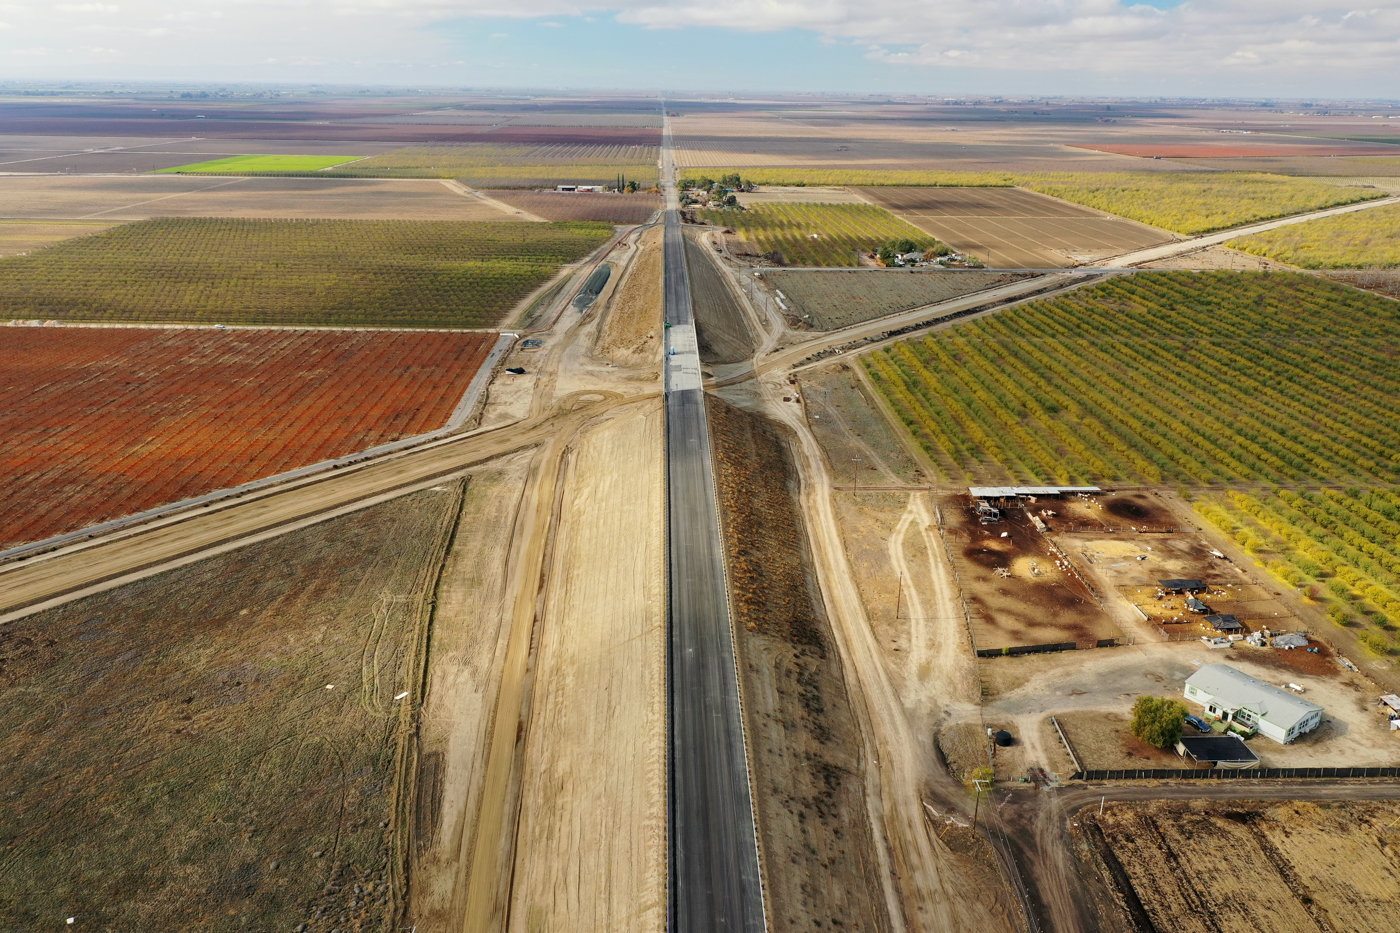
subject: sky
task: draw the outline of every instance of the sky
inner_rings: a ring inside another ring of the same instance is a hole
[[[1400,98],[1400,0],[1355,7],[1296,0],[948,0],[876,3],[863,0],[619,0],[596,6],[560,0],[107,0],[58,3],[0,0],[0,79],[11,81],[140,81],[312,83],[407,86],[948,94]]]

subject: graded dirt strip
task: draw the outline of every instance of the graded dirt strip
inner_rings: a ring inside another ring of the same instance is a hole
[[[661,405],[651,401],[619,410],[580,437],[565,457],[560,515],[549,562],[535,666],[535,684],[526,741],[509,929],[513,931],[660,931],[666,924],[664,509]]]

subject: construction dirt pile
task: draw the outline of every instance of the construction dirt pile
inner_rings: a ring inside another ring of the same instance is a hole
[[[663,257],[661,229],[657,228],[646,233],[640,239],[638,252],[615,295],[601,326],[596,349],[599,354],[624,366],[642,366],[655,363],[660,355],[660,335],[663,312],[662,297],[662,279]]]
[[[1097,805],[1082,811],[1077,820],[1077,848],[1111,890],[1099,905],[1106,929],[1128,928],[1181,931],[1301,933],[1321,930],[1375,933],[1394,931],[1400,911],[1400,804],[1358,801],[1333,803],[1202,800],[1145,804],[1112,804],[1099,815]]]
[[[770,921],[774,930],[810,930],[814,927],[872,931],[889,930],[860,769],[862,748],[812,566],[796,499],[797,483],[787,439],[773,423],[710,397],[707,402],[726,547],[749,753],[765,869],[765,893]]]

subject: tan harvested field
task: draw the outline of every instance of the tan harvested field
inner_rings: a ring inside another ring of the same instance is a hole
[[[1001,522],[981,525],[966,495],[944,497],[939,504],[948,548],[971,611],[973,633],[978,650],[1070,643],[1084,649],[1123,638],[1123,633],[1068,562],[1054,552],[1048,539],[1036,530],[1023,510],[1003,509]]]
[[[58,224],[2,222],[0,226],[0,257],[25,253],[76,237],[84,236],[110,229],[110,225],[95,222]]]
[[[765,185],[752,192],[736,192],[740,205],[746,207],[759,204],[822,203],[832,204],[849,203],[872,203],[858,189],[828,186],[773,186]]]
[[[549,221],[605,221],[621,224],[639,224],[647,222],[662,205],[661,196],[647,193],[623,194],[608,193],[539,191],[500,189],[488,189],[483,193],[498,201],[533,214]]]
[[[506,585],[508,550],[531,454],[528,450],[475,468],[469,475],[462,512],[472,520],[459,522],[444,566],[436,595],[426,691],[421,712],[415,805],[412,815],[411,883],[406,918],[426,932],[456,929],[464,906],[466,871],[473,849],[492,720],[511,615]]]
[[[879,878],[880,865],[866,807],[863,765],[864,749],[814,570],[796,498],[796,481],[789,440],[775,424],[710,396],[707,403],[725,539],[749,759],[765,874],[765,902],[772,930],[807,931],[815,928],[881,931],[893,929]]]
[[[510,916],[510,930],[660,931],[666,924],[666,831],[665,552],[661,405],[649,402],[621,409],[577,438],[566,455],[555,535],[549,556],[535,660],[535,686],[526,730]]]
[[[662,230],[658,227],[643,234],[638,242],[637,253],[614,294],[601,324],[596,349],[599,354],[625,366],[657,366],[661,355],[661,328],[664,312],[662,290],[663,274]]]
[[[885,269],[851,270],[764,270],[762,280],[770,291],[780,291],[789,309],[789,323],[824,331],[834,330],[902,311],[947,300],[1016,281],[1028,274],[970,270],[924,269]]]
[[[0,176],[0,219],[126,221],[157,217],[211,217],[510,221],[513,215],[437,179],[351,179],[160,176],[29,176]]]
[[[459,484],[446,482],[440,488],[405,496],[0,626],[0,747],[0,915],[7,930],[59,929],[68,915],[91,929],[291,930],[380,929],[394,926],[406,892],[403,861],[410,828],[399,819],[407,795],[406,765],[413,757],[414,719],[435,582],[461,501]]]
[[[864,196],[963,252],[974,256],[994,268],[1058,268],[1101,259],[1174,240],[1172,233],[1018,188],[875,188],[860,189]]]
[[[1115,903],[1100,905],[1119,925],[1187,933],[1310,933],[1321,930],[1355,933],[1391,933],[1400,910],[1400,805],[1376,802],[1317,803],[1214,800],[1143,804],[1114,803],[1098,815],[1096,806],[1078,813],[1073,834],[1089,844],[1081,849],[1089,869],[1104,879]]]

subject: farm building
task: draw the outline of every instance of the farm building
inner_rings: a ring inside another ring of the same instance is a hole
[[[1231,769],[1239,769],[1255,767],[1259,762],[1258,756],[1246,746],[1242,739],[1233,735],[1220,736],[1184,736],[1176,743],[1176,749],[1179,755],[1197,763],[1204,763],[1212,767]]]
[[[1323,708],[1278,687],[1255,678],[1227,665],[1218,663],[1205,665],[1185,681],[1184,697],[1205,707],[1207,717],[1223,720],[1235,728],[1248,732],[1258,732],[1282,744],[1286,744],[1317,727],[1321,720]]]
[[[1215,614],[1206,616],[1205,622],[1217,631],[1224,633],[1232,633],[1240,631],[1243,627],[1234,614]]]
[[[1161,579],[1157,581],[1161,588],[1169,593],[1178,594],[1192,594],[1207,589],[1200,579]]]
[[[1101,491],[1099,487],[1088,486],[1082,487],[1017,486],[989,486],[985,487],[969,487],[969,494],[976,500],[1007,500],[1031,497],[1057,497],[1065,495],[1086,494],[1096,494]]]

